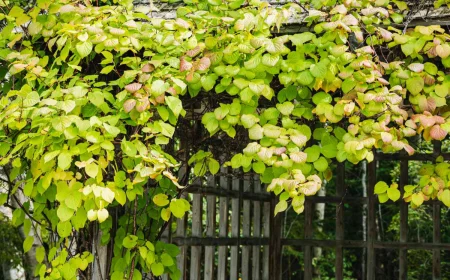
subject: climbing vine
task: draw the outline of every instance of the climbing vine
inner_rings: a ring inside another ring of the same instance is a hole
[[[259,174],[268,191],[280,196],[274,214],[285,210],[289,203],[297,213],[302,213],[305,196],[315,195],[324,180],[332,176],[329,165],[334,160],[355,163],[374,160],[373,149],[388,153],[404,150],[409,156],[415,152],[407,139],[420,136],[427,141],[444,139],[450,130],[450,114],[447,106],[450,83],[446,70],[450,65],[450,34],[441,26],[406,26],[401,24],[409,9],[404,1],[374,0],[313,0],[273,7],[266,2],[237,0],[185,1],[177,10],[175,20],[153,17],[153,6],[135,7],[127,0],[107,4],[96,1],[40,0],[30,10],[0,0],[0,74],[2,79],[0,102],[0,162],[7,174],[7,192],[0,194],[0,203],[14,208],[12,224],[35,229],[36,237],[28,236],[22,245],[25,251],[30,250],[37,237],[40,244],[36,251],[37,273],[42,279],[74,279],[76,275],[88,276],[95,257],[92,230],[98,227],[102,233],[100,244],[111,246],[110,279],[141,279],[144,272],[159,276],[167,272],[172,279],[180,279],[180,272],[176,266],[177,246],[161,242],[161,235],[170,219],[183,217],[191,205],[181,194],[196,178],[220,172],[221,166]],[[437,164],[424,166],[420,186],[405,186],[405,200],[418,206],[426,199],[438,199],[450,206],[449,164],[440,159]],[[184,129],[197,121],[207,136],[191,147],[183,146]],[[401,198],[397,186],[379,182],[374,190],[382,200]],[[304,31],[286,35],[277,32],[289,21],[301,17],[306,26]],[[218,141],[229,150],[219,154],[212,141]],[[18,193],[28,198],[24,204],[16,203]],[[192,168],[192,175],[180,177],[183,172]],[[437,8],[447,1],[436,1]]]

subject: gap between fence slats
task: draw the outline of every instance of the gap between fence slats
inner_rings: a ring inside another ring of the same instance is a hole
[[[216,208],[216,196],[212,195],[207,195],[206,198],[207,203],[206,220],[206,237],[214,237],[215,230]],[[214,268],[214,264],[215,246],[205,246],[205,255],[204,278],[206,280],[213,280]],[[209,175],[207,183],[207,188],[216,188],[216,183],[214,175]]]
[[[231,205],[231,237],[240,238],[240,217],[241,213],[240,208],[240,198],[233,198]],[[230,279],[238,279],[239,275],[239,248],[240,244],[238,239],[238,243],[231,247],[230,252],[231,250],[230,257]],[[232,182],[232,189],[235,191],[240,191],[240,186],[241,181],[238,177],[233,177]]]
[[[253,238],[261,238],[261,201],[253,201]],[[252,280],[260,280],[260,258],[261,246],[257,245],[253,247],[252,254]],[[260,179],[256,176],[254,176],[253,189],[255,193],[260,193],[261,191]]]

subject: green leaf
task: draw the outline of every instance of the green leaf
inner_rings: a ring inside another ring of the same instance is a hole
[[[8,195],[7,193],[0,193],[0,205],[4,205],[7,201]]]
[[[321,103],[330,103],[332,102],[332,98],[330,94],[323,92],[319,92],[314,95],[312,99],[314,103],[315,104],[317,105]]]
[[[171,266],[175,263],[174,262],[172,258],[169,254],[165,253],[163,253],[162,255],[161,253],[160,259],[162,264],[167,267]]]
[[[312,146],[307,148],[303,151],[307,154],[307,162],[314,162],[319,159],[320,155],[320,147],[316,145],[314,145]]]
[[[61,204],[58,208],[57,211],[57,215],[58,217],[61,221],[62,222],[68,221],[73,215],[74,213],[73,209],[68,208],[65,204]]]
[[[64,170],[68,169],[71,165],[72,161],[72,157],[69,151],[65,150],[64,150],[59,154],[58,159],[58,167]]]
[[[315,168],[316,169],[321,172],[325,171],[328,167],[328,162],[324,157],[320,157],[318,160],[313,163]]]
[[[383,181],[381,181],[377,183],[374,188],[374,193],[377,194],[381,194],[385,193],[388,189],[389,188],[387,184]]]
[[[416,95],[420,93],[423,90],[424,86],[424,80],[420,77],[416,77],[418,76],[410,78],[406,81],[406,86],[408,90],[412,95]]]
[[[259,174],[263,174],[266,168],[266,166],[263,162],[259,161],[258,162],[254,162],[252,166],[253,170],[257,173]]]
[[[178,117],[183,110],[182,103],[180,99],[176,97],[171,96],[167,96],[166,95],[165,100],[168,106],[174,114],[174,115]]]
[[[312,75],[317,78],[325,78],[326,75],[328,70],[329,60],[327,59],[323,59],[325,60],[321,60],[319,63],[311,65],[310,70]]]
[[[440,200],[448,207],[450,207],[450,190],[446,189],[442,192],[442,193],[440,197]]]
[[[422,193],[416,193],[412,194],[412,201],[416,206],[420,206],[423,203],[424,199]]]
[[[87,56],[92,52],[93,46],[91,42],[89,41],[84,41],[86,42],[81,42],[76,45],[76,49],[79,55],[83,58]]]
[[[181,199],[173,199],[170,203],[170,209],[173,215],[178,218],[182,218],[187,210],[184,203]]]
[[[57,224],[57,229],[58,235],[62,238],[69,237],[72,231],[72,226],[69,220],[65,222],[61,222]]]
[[[212,158],[209,158],[208,161],[208,167],[211,174],[213,175],[217,174],[220,168],[220,165],[218,161]]]
[[[153,201],[156,205],[161,207],[165,206],[169,204],[168,196],[164,194],[158,194],[153,197]]]
[[[86,173],[89,177],[94,178],[98,175],[99,170],[99,166],[98,165],[94,163],[91,163],[86,165],[85,170]]]
[[[135,157],[137,154],[137,150],[134,144],[133,143],[126,140],[123,140],[121,144],[121,148],[124,153],[130,157]]]
[[[400,192],[397,188],[391,187],[387,190],[387,194],[390,200],[391,199],[392,201],[396,201],[400,198],[401,194]]]
[[[44,261],[45,257],[46,254],[45,249],[43,246],[39,246],[41,247],[36,248],[36,252],[35,256],[36,260],[38,263],[42,263]]]
[[[135,247],[137,243],[138,237],[134,235],[127,235],[123,240],[122,244],[125,248],[130,249]]]
[[[30,236],[26,237],[26,238],[23,243],[23,247],[24,253],[27,253],[32,247],[34,242],[34,238],[33,236]]]
[[[281,212],[285,211],[287,208],[287,202],[284,200],[280,201],[276,204],[274,211],[274,215],[276,215]]]
[[[154,276],[159,276],[163,274],[164,272],[164,266],[163,264],[158,262],[154,262],[151,266],[151,270]]]

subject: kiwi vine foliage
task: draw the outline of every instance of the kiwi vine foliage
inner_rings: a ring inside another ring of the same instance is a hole
[[[200,95],[204,98],[222,96],[222,102],[212,102],[202,114],[201,122],[211,138],[238,138],[245,145],[225,160],[206,150],[187,150],[194,177],[218,173],[221,166],[259,174],[268,191],[280,196],[274,214],[285,210],[289,203],[297,213],[302,213],[305,196],[315,195],[324,180],[332,176],[329,166],[332,160],[353,162],[372,161],[374,148],[389,153],[403,150],[412,156],[414,151],[407,139],[419,135],[427,141],[444,139],[450,131],[450,115],[447,104],[450,86],[450,76],[445,74],[450,64],[450,35],[440,26],[399,27],[409,9],[404,1],[374,0],[312,0],[272,7],[266,2],[257,1],[187,0],[178,8],[176,19],[152,18],[151,7],[135,7],[127,0],[102,3],[95,1],[38,0],[35,7],[26,10],[5,0],[0,0],[0,19],[3,25],[0,35],[0,73],[2,78],[0,102],[0,164],[8,175],[7,192],[0,194],[0,203],[14,208],[12,222],[28,231],[33,227],[37,234],[26,238],[23,245],[25,251],[30,250],[36,238],[40,245],[36,250],[36,274],[42,279],[75,279],[76,275],[89,279],[94,259],[90,233],[96,223],[102,232],[101,244],[113,247],[109,268],[111,279],[141,279],[144,272],[158,276],[168,273],[172,279],[180,279],[180,272],[176,266],[177,246],[160,242],[161,233],[171,216],[182,218],[191,206],[180,194],[193,179],[180,184],[178,176],[181,159],[172,147],[180,148],[180,139],[174,139],[179,123],[192,117],[186,105]],[[407,186],[404,199],[417,207],[427,199],[438,199],[450,206],[449,163],[439,159],[421,170],[422,179],[417,186]],[[290,35],[273,36],[288,20],[305,13],[308,31]],[[397,200],[401,197],[397,185],[381,182],[374,188],[381,201]],[[29,201],[14,207],[17,193],[22,193]],[[436,0],[436,8],[448,3]]]

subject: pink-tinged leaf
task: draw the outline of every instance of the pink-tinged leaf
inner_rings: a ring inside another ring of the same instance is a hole
[[[355,38],[356,38],[358,42],[363,42],[364,40],[364,36],[362,31],[356,31],[354,32]]]
[[[144,98],[146,99],[140,100],[137,104],[136,109],[138,112],[142,112],[146,110],[149,107],[150,103],[148,98]]]
[[[424,64],[420,63],[413,63],[408,66],[408,68],[412,71],[418,73],[422,72],[424,69]]]
[[[433,139],[438,140],[443,140],[447,135],[447,131],[443,130],[440,126],[441,125],[435,125],[431,128],[430,133],[430,135]]]
[[[396,150],[400,150],[404,148],[405,147],[405,143],[402,142],[397,140],[395,140],[391,142],[392,147]]]
[[[436,108],[436,102],[434,98],[432,97],[428,97],[427,100],[427,107],[428,107],[427,111],[433,112]]]
[[[340,4],[342,5],[338,5],[333,8],[330,12],[330,14],[335,14],[340,13],[338,14],[346,15],[347,13],[347,9],[344,5]]]
[[[307,154],[303,152],[293,152],[289,154],[291,159],[292,160],[296,163],[302,163],[306,162],[307,158]]]
[[[174,87],[170,87],[167,91],[168,92],[172,95],[175,96],[178,94],[175,88]]]
[[[157,96],[155,99],[156,102],[160,104],[166,103],[165,102],[165,94],[160,94],[162,95]]]
[[[404,145],[404,149],[408,154],[409,156],[413,155],[415,152],[414,148],[409,145],[410,144],[406,144]]]
[[[411,137],[417,134],[415,130],[411,128],[407,127],[406,127],[401,130],[402,132],[405,137]]]
[[[393,135],[389,133],[385,132],[381,132],[381,138],[384,143],[391,143],[393,140]]]
[[[383,78],[377,78],[379,82],[383,85],[389,85],[389,82]]]
[[[422,78],[424,79],[424,83],[427,85],[431,85],[435,84],[435,80],[436,81],[431,75],[426,75]]]
[[[186,52],[186,56],[187,55],[190,57],[194,57],[200,53],[201,51],[201,50],[200,46],[196,46],[195,48]]]
[[[347,25],[351,26],[354,25],[358,25],[359,23],[359,22],[354,16],[350,14],[351,15],[347,15],[343,18],[342,22]]]
[[[148,63],[144,65],[141,69],[142,72],[147,73],[153,72],[155,69],[155,68],[152,64]]]
[[[421,115],[420,114],[419,120],[422,126],[426,128],[429,127],[433,126],[436,122],[435,118],[433,116]]]
[[[435,123],[437,124],[441,124],[445,123],[445,119],[443,117],[439,116],[434,116]]]
[[[401,96],[394,94],[390,94],[385,98],[392,104],[400,104],[402,101],[403,100]]]
[[[374,49],[370,46],[364,46],[364,47],[357,49],[356,52],[359,53],[373,54],[374,53]]]
[[[406,126],[411,128],[413,129],[417,129],[417,127],[416,123],[412,120],[407,120],[405,124]]]
[[[275,155],[279,156],[284,153],[286,152],[286,148],[284,147],[277,147],[274,152]]]
[[[201,58],[198,64],[197,69],[197,70],[204,71],[208,69],[210,67],[211,63],[210,59],[208,57],[204,57],[202,58]]]
[[[392,40],[392,36],[393,34],[387,30],[382,28],[377,29],[380,31],[380,35],[382,36],[384,40],[389,42],[390,41]]]
[[[177,18],[176,20],[176,24],[179,26],[184,28],[187,29],[190,27],[189,23],[184,20],[180,18]]]
[[[143,84],[137,83],[131,83],[133,84],[126,85],[125,88],[128,92],[133,93],[134,93],[140,89],[141,89],[142,85]]]
[[[351,102],[347,104],[344,107],[344,113],[347,115],[351,115],[349,114],[353,113],[354,107],[355,109],[355,103],[353,102]]]
[[[183,56],[180,60],[180,71],[183,72],[191,69],[192,67],[192,63],[189,62],[184,59],[184,58]]]
[[[136,100],[132,99],[128,99],[130,100],[125,101],[123,107],[124,107],[124,111],[127,113],[128,113],[134,108],[136,104]]]
[[[192,81],[194,76],[194,72],[192,71],[191,70],[187,76],[186,75],[186,79],[189,83],[190,82]]]
[[[290,138],[291,141],[298,146],[301,147],[305,145],[307,141],[307,137],[303,135],[291,135]]]

